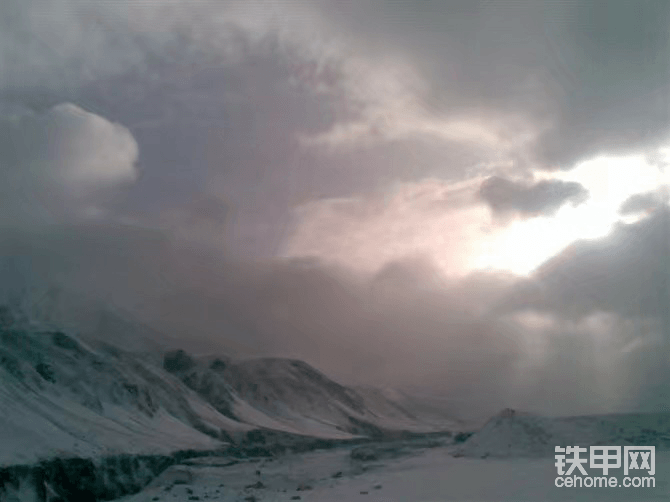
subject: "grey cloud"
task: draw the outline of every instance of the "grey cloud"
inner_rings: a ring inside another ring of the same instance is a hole
[[[533,167],[570,169],[578,161],[603,153],[620,153],[641,150],[667,139],[670,122],[667,111],[667,97],[670,80],[670,7],[667,2],[652,0],[634,3],[595,1],[584,2],[533,2],[489,1],[451,2],[426,1],[420,5],[404,2],[378,1],[358,2],[346,11],[337,8],[334,2],[326,2],[343,29],[351,30],[378,53],[397,51],[412,54],[412,61],[428,79],[430,88],[423,96],[425,107],[432,112],[463,113],[485,110],[497,110],[525,120],[536,134],[520,158]],[[514,125],[507,130],[513,137]]]
[[[153,337],[162,332],[160,343],[164,347],[186,347],[194,353],[221,352],[239,356],[277,355],[305,359],[343,382],[388,385],[440,395],[452,404],[455,413],[482,416],[508,405],[547,411],[561,401],[563,412],[614,411],[622,400],[601,394],[602,370],[589,364],[587,355],[588,341],[565,337],[558,325],[551,328],[558,337],[548,355],[536,355],[526,340],[548,336],[520,322],[492,315],[490,310],[516,286],[518,278],[483,273],[456,282],[443,277],[429,260],[410,259],[391,264],[372,278],[364,279],[343,269],[328,267],[315,260],[272,262],[242,262],[179,245],[167,234],[139,227],[79,225],[49,229],[33,234],[3,232],[0,246],[2,257],[0,298],[11,298],[11,293],[36,298],[40,314],[94,336],[103,336],[107,331],[104,312],[111,306],[147,328],[130,332],[128,343],[142,347],[138,333]],[[586,375],[579,387],[568,387]],[[621,390],[628,396],[639,387]],[[560,393],[553,402],[545,396]]]
[[[162,62],[152,63],[149,68],[160,76],[154,80],[142,72],[123,75],[84,87],[82,102],[127,125],[139,144],[142,175],[119,209],[129,213],[170,211],[174,206],[191,205],[191,199],[225,200],[230,209],[227,239],[230,247],[236,247],[240,254],[271,254],[282,235],[290,206],[313,196],[348,193],[365,183],[375,184],[380,168],[370,169],[365,180],[356,161],[343,166],[336,162],[323,162],[321,158],[299,150],[295,137],[299,131],[318,130],[330,124],[328,105],[288,84],[290,73],[281,54],[273,49],[249,47],[243,59],[223,67],[197,64],[184,70],[181,64]]]
[[[509,213],[517,213],[523,216],[552,215],[564,204],[571,203],[575,206],[585,201],[588,197],[588,192],[583,186],[576,182],[568,182],[557,180],[544,180],[532,184],[510,180],[502,177],[494,176],[484,181],[481,186],[479,195],[487,203],[494,213],[502,214]]]
[[[374,0],[354,3],[343,9],[339,2],[294,3],[270,22],[279,4],[249,3],[249,10],[226,9],[207,2],[191,4],[174,2],[159,9],[153,4],[76,5],[61,9],[42,4],[14,1],[3,4],[5,25],[0,61],[6,67],[0,87],[7,92],[42,92],[50,87],[65,90],[132,71],[156,78],[155,62],[178,63],[185,70],[179,85],[185,96],[193,91],[189,83],[189,64],[219,67],[245,60],[251,47],[277,47],[295,69],[293,76],[315,91],[326,81],[331,92],[320,96],[333,100],[329,112],[339,121],[351,120],[357,106],[345,112],[347,85],[344,74],[338,72],[338,59],[346,58],[346,51],[328,51],[337,32],[341,45],[354,47],[371,60],[403,54],[427,81],[427,90],[407,89],[422,101],[429,114],[498,114],[515,116],[539,136],[533,144],[523,146],[519,159],[538,160],[543,167],[571,167],[575,161],[605,151],[615,152],[642,148],[667,137],[668,119],[664,103],[670,77],[667,66],[670,8],[666,2],[652,0],[638,3],[593,1],[578,3],[552,2],[424,2],[420,5]],[[329,27],[318,32],[305,28],[290,30],[307,15]],[[22,31],[34,34],[41,43],[23,42]],[[505,132],[515,137],[513,124]]]
[[[218,68],[243,61],[251,50],[276,50],[283,54],[300,52],[303,59],[316,51],[306,45],[318,19],[308,2],[299,2],[289,5],[274,1],[229,2],[221,5],[199,0],[150,3],[140,3],[123,0],[113,3],[79,2],[67,0],[54,4],[37,0],[24,1],[11,0],[2,4],[2,43],[0,47],[0,64],[5,70],[0,78],[0,91],[16,93],[78,92],[81,87],[129,73],[143,74],[155,80],[161,77],[156,71],[156,64],[177,64],[182,70],[179,86],[183,89],[189,88],[189,71],[194,67]],[[311,19],[315,23],[305,24],[305,19]]]
[[[664,195],[661,191],[653,191],[639,194],[635,194],[631,196],[623,202],[619,210],[620,214],[624,215],[631,214],[641,213],[645,212],[648,213],[657,209],[663,206],[665,202]]]
[[[564,36],[553,41],[555,49],[567,66],[563,80],[558,80],[562,93],[558,102],[563,117],[541,140],[540,153],[551,162],[569,167],[570,161],[603,152],[616,153],[642,149],[667,138],[669,120],[666,108],[670,69],[667,63],[670,52],[670,6],[664,2],[652,0],[638,3],[593,1],[576,4],[573,21],[567,24]]]
[[[70,103],[62,103],[39,115],[25,110],[0,117],[0,143],[3,155],[0,159],[0,188],[2,216],[5,222],[12,219],[25,221],[26,217],[35,216],[42,218],[59,217],[101,201],[99,197],[107,190],[135,180],[137,176],[136,165],[138,147],[131,133],[124,127]],[[93,194],[97,196],[97,200],[92,199]]]
[[[608,237],[589,241],[578,241],[539,267],[532,278],[522,284],[517,291],[506,300],[510,309],[535,308],[555,313],[563,317],[579,319],[597,312],[611,312],[625,317],[642,316],[670,319],[667,315],[670,302],[670,279],[667,268],[670,250],[669,214],[667,209],[660,209],[634,224],[620,224]],[[666,326],[666,336],[670,336],[670,332]]]
[[[492,310],[496,316],[516,312],[534,312],[555,319],[557,323],[548,339],[551,360],[546,361],[542,378],[546,378],[553,372],[556,377],[565,378],[573,370],[584,376],[579,382],[580,388],[586,380],[592,383],[603,377],[603,368],[609,365],[617,370],[607,377],[611,381],[610,396],[617,400],[619,409],[639,408],[659,410],[668,405],[667,397],[670,368],[668,357],[670,346],[670,278],[667,265],[670,255],[670,212],[662,206],[635,223],[619,225],[611,234],[603,238],[577,242],[546,262],[528,279],[522,280],[511,288],[504,297],[498,299]],[[576,353],[581,359],[586,353],[591,355],[577,364]]]
[[[17,215],[32,214],[37,198],[47,205],[45,213],[64,207],[75,212],[104,198],[105,187],[134,177],[136,155],[143,174],[108,216],[86,223],[45,227],[33,222],[19,234],[1,229],[2,287],[44,299],[52,282],[74,293],[57,308],[42,303],[43,313],[94,332],[99,329],[99,310],[111,304],[172,337],[163,342],[197,351],[217,350],[240,355],[283,355],[303,358],[341,379],[422,386],[481,412],[519,403],[542,408],[558,392],[566,405],[620,408],[625,401],[599,395],[603,370],[589,360],[601,354],[581,321],[604,310],[615,320],[613,331],[611,367],[625,351],[627,374],[640,382],[619,392],[634,397],[657,368],[655,332],[667,333],[666,232],[661,212],[604,240],[580,244],[548,263],[531,281],[481,274],[452,285],[424,260],[393,263],[371,280],[315,261],[255,262],[248,256],[273,253],[287,226],[287,208],[310,200],[373,192],[385,184],[426,178],[455,179],[475,165],[496,167],[499,158],[453,141],[428,141],[423,132],[342,152],[305,151],[296,139],[301,134],[316,134],[361,118],[360,88],[369,71],[345,73],[343,61],[355,54],[359,63],[403,60],[428,84],[402,87],[398,96],[422,107],[418,117],[503,117],[502,139],[515,146],[520,168],[567,168],[596,153],[638,150],[667,137],[668,2],[423,2],[419,4],[380,1],[300,3],[254,3],[247,14],[210,2],[50,4],[11,0],[0,5],[0,95],[16,98],[2,109],[3,172],[0,187],[4,223],[17,224]],[[493,177],[484,191],[493,210],[547,214],[586,195],[580,185],[558,182],[524,184]],[[552,318],[546,328],[531,328],[513,317],[529,309]],[[548,355],[536,355],[526,344],[547,339]],[[137,220],[135,227],[118,224],[118,214]],[[21,169],[29,162],[38,172],[31,178]],[[70,190],[74,180],[85,181],[83,192]],[[52,107],[64,102],[76,103],[80,109]],[[224,255],[234,247],[245,261]],[[315,8],[324,16],[300,17]]]
[[[302,148],[295,139],[302,134],[315,135],[360,118],[358,87],[365,85],[376,61],[404,59],[426,85],[399,87],[399,99],[419,104],[426,117],[502,117],[502,139],[511,143],[524,136],[513,155],[520,168],[569,167],[577,160],[604,150],[640,149],[667,132],[667,115],[655,100],[667,85],[664,38],[668,6],[663,2],[644,2],[638,5],[501,2],[425,2],[420,5],[376,0],[351,4],[345,10],[338,2],[294,3],[273,18],[279,4],[244,3],[244,8],[224,8],[210,2],[155,4],[80,4],[66,8],[15,1],[4,4],[0,64],[3,68],[0,92],[37,107],[50,107],[67,99],[130,128],[138,143],[143,176],[123,200],[126,210],[158,210],[204,192],[231,202],[237,209],[228,243],[245,253],[270,255],[278,249],[288,224],[290,207],[314,198],[339,197],[378,189],[380,185],[430,176],[456,178],[475,166],[494,166],[503,161],[487,147],[482,149],[445,138],[428,140],[425,131],[337,153]],[[344,71],[351,56],[371,66],[360,73]],[[304,16],[318,21],[321,30],[300,21]],[[389,75],[389,88],[400,85]]]
[[[90,336],[105,336],[104,312],[110,308],[140,322],[142,336],[159,336],[162,347],[186,347],[195,353],[221,352],[239,356],[271,355],[302,358],[343,382],[388,385],[440,395],[453,405],[455,413],[485,415],[507,405],[547,412],[574,413],[623,410],[650,405],[652,389],[665,369],[658,357],[660,347],[656,337],[664,327],[659,312],[661,262],[649,263],[661,242],[651,243],[658,223],[646,223],[655,228],[636,227],[627,230],[643,240],[641,256],[624,247],[628,238],[615,239],[616,251],[625,256],[618,261],[609,254],[610,241],[592,245],[590,261],[578,253],[580,266],[551,269],[534,279],[537,289],[533,296],[522,296],[529,286],[517,277],[482,273],[454,281],[443,276],[430,260],[415,258],[390,264],[370,279],[314,260],[242,261],[204,251],[176,240],[168,233],[135,226],[89,224],[19,232],[1,232],[0,301],[14,296],[37,300],[37,312],[53,321],[75,327]],[[528,309],[547,312],[547,320],[539,323],[523,320]],[[142,348],[142,337],[131,329],[128,342]]]
[[[505,299],[498,303],[498,312],[541,312],[557,320],[557,326],[547,339],[550,358],[545,361],[541,378],[546,378],[563,380],[563,399],[574,404],[577,397],[585,394],[570,392],[565,379],[582,389],[604,378],[610,382],[606,389],[601,388],[594,400],[602,399],[607,393],[619,409],[663,410],[668,406],[670,337],[670,279],[667,268],[670,250],[668,224],[670,215],[666,209],[659,209],[636,224],[622,225],[607,238],[575,244],[547,262],[528,280],[516,285]]]
[[[42,92],[52,89],[64,90],[71,86],[78,87],[83,82],[113,74],[143,62],[145,54],[141,38],[132,36],[130,30],[123,28],[127,21],[123,19],[124,6],[120,2],[118,11],[102,9],[75,3],[23,2],[19,0],[11,0],[2,4],[0,64],[3,69],[0,85],[1,91],[32,92]]]
[[[139,227],[81,225],[26,232],[3,232],[0,247],[2,257],[0,299],[25,296],[38,300],[37,312],[55,322],[78,327],[78,331],[101,336],[100,315],[109,305],[167,336],[160,342],[165,346],[185,346],[195,352],[217,351],[240,356],[276,355],[302,358],[344,382],[403,386],[419,380],[434,391],[466,403],[460,411],[493,411],[512,396],[503,390],[514,372],[512,361],[524,355],[495,322],[476,318],[459,290],[434,284],[423,287],[426,275],[440,274],[429,265],[398,264],[394,273],[367,282],[344,271],[322,266],[319,262],[287,261],[282,263],[242,262],[177,245],[167,234]],[[486,304],[482,295],[486,282],[478,282],[476,304]],[[405,278],[416,276],[416,288],[404,288]],[[484,400],[482,396],[499,396],[493,401]]]

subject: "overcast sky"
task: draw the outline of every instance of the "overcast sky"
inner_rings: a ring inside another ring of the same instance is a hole
[[[403,386],[442,396],[476,410],[510,405],[559,413],[668,407],[669,272],[668,193],[670,154],[670,4],[666,1],[384,1],[68,1],[6,0],[0,3],[0,238],[5,298],[26,291],[68,291],[59,315],[78,302],[114,306],[196,351],[218,350],[241,356],[276,354],[302,358],[343,381]],[[80,315],[81,326],[100,326]]]

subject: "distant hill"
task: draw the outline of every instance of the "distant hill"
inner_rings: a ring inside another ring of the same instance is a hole
[[[553,456],[555,452],[555,446],[575,446],[588,447],[594,445],[618,445],[655,446],[660,449],[670,449],[670,413],[640,413],[596,415],[554,418],[521,413],[505,410],[487,422],[483,428],[467,439],[457,453],[458,456],[475,457],[530,457]]]

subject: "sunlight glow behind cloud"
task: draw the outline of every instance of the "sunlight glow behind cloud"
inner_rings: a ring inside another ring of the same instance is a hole
[[[502,269],[521,275],[528,275],[542,263],[576,241],[582,239],[595,239],[607,235],[618,221],[623,221],[618,212],[621,204],[632,195],[658,189],[670,182],[669,174],[663,172],[647,157],[640,155],[623,157],[600,157],[581,163],[572,170],[567,172],[541,174],[537,178],[579,182],[589,191],[590,197],[586,202],[576,207],[564,206],[552,217],[517,220],[495,232],[491,238],[483,240],[483,251],[470,265],[475,269]]]
[[[648,157],[638,155],[625,157],[600,157],[581,163],[573,171],[536,174],[536,179],[578,182],[589,191],[589,198],[579,206],[565,204],[552,215],[515,218],[505,224],[497,224],[493,216],[474,200],[474,191],[483,178],[474,178],[458,184],[428,179],[414,183],[398,184],[383,197],[378,194],[348,199],[326,199],[313,202],[299,209],[297,227],[284,249],[284,256],[313,256],[372,274],[386,263],[411,255],[422,255],[431,258],[447,276],[462,276],[477,270],[504,271],[524,276],[531,274],[537,267],[578,240],[602,238],[610,233],[617,222],[629,222],[620,213],[621,204],[632,195],[655,190],[669,182],[668,177]]]

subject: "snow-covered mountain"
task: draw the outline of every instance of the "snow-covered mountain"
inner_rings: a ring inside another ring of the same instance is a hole
[[[234,360],[224,357],[194,357],[179,349],[160,356],[129,352],[114,346],[114,338],[102,343],[87,342],[72,334],[22,322],[16,324],[6,311],[0,322],[0,444],[0,464],[28,463],[38,459],[60,456],[94,457],[125,453],[163,453],[184,449],[217,449],[230,442],[243,441],[253,429],[326,438],[352,438],[358,436],[378,436],[395,431],[426,431],[438,428],[435,424],[427,424],[380,393],[358,391],[338,384],[302,361],[281,359]]]
[[[267,358],[236,361],[219,357],[195,359],[189,356],[183,351],[174,351],[165,355],[164,367],[224,415],[244,423],[287,432],[334,438],[347,438],[355,435],[378,436],[393,430],[423,431],[435,430],[435,426],[426,423],[387,398],[380,392],[355,390],[339,384],[302,361],[277,358]],[[444,427],[448,424],[444,422],[440,425]]]

